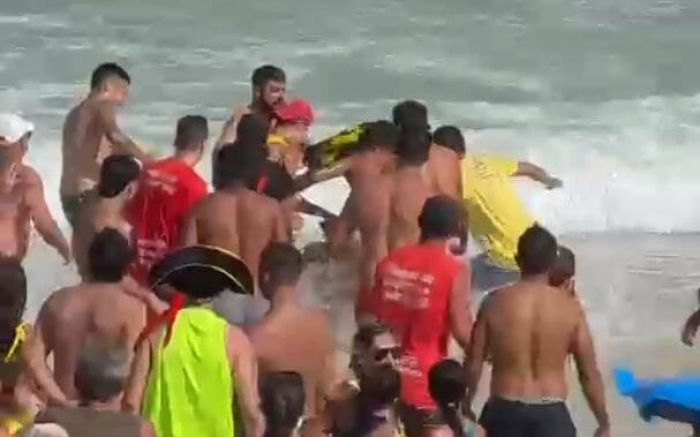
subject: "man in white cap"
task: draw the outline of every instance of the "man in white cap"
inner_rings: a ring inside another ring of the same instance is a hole
[[[43,182],[35,170],[22,162],[28,148],[29,139],[34,129],[33,124],[14,114],[1,113],[0,118],[0,257],[22,260],[25,256],[28,249],[30,226],[30,220],[40,235],[48,244],[56,249],[67,264],[71,260],[70,246],[51,214],[44,196]]]

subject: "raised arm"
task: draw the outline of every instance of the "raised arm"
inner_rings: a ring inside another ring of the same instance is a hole
[[[559,179],[552,176],[544,169],[530,162],[522,161],[518,163],[518,167],[516,173],[512,176],[520,176],[527,177],[533,180],[541,183],[548,189],[553,189],[563,187],[563,182]]]
[[[593,341],[590,332],[583,309],[577,301],[579,323],[573,338],[572,352],[577,366],[579,380],[582,386],[582,389],[588,404],[598,423],[598,430],[595,436],[604,436],[609,434],[609,419],[606,406],[603,381],[597,363]]]
[[[228,349],[233,376],[237,392],[236,398],[244,424],[246,437],[260,437],[264,434],[265,426],[264,418],[259,408],[259,403],[257,373],[257,363],[253,349],[248,339],[239,328],[231,326],[228,331]]]
[[[44,194],[43,182],[33,169],[25,167],[22,176],[26,189],[25,194],[25,199],[31,215],[34,226],[46,243],[56,249],[67,265],[71,261],[71,256],[70,246],[56,222],[52,216],[46,201]]]
[[[114,105],[106,103],[99,107],[100,118],[105,132],[105,136],[112,145],[114,149],[117,153],[130,155],[144,163],[152,161],[152,157],[145,152],[130,138],[118,127],[116,120],[116,113]]]
[[[53,327],[51,312],[50,308],[53,302],[53,298],[49,298],[40,311],[35,325],[26,347],[23,348],[23,356],[28,374],[33,381],[47,396],[50,402],[61,406],[65,406],[70,404],[68,399],[56,382],[51,371],[48,366],[46,360],[49,354],[52,352],[50,335]]]
[[[473,322],[470,307],[470,280],[465,268],[463,266],[457,276],[452,288],[449,304],[449,318],[452,334],[455,340],[464,352],[468,351]]]

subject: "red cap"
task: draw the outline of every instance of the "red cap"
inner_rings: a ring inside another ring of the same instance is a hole
[[[309,125],[313,123],[314,119],[314,114],[311,106],[305,99],[295,99],[284,104],[275,110],[275,114],[281,123],[293,123],[300,122]]]

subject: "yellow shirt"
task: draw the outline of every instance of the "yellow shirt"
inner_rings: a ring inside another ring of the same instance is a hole
[[[467,155],[460,164],[464,201],[468,210],[470,231],[483,247],[491,261],[500,266],[513,269],[517,268],[515,257],[518,240],[525,230],[535,222],[526,210],[515,190],[510,179],[517,172],[518,161],[506,158],[489,156],[475,156]]]

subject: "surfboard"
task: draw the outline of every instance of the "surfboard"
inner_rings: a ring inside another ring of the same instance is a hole
[[[304,159],[306,164],[311,171],[327,169],[333,166],[341,159],[347,156],[351,151],[359,142],[360,135],[364,129],[365,123],[360,123],[307,147],[305,151]]]
[[[690,375],[667,378],[644,380],[638,379],[631,370],[624,368],[618,368],[613,371],[616,388],[620,395],[631,398],[637,406],[640,415],[644,420],[649,421],[655,416],[670,421],[694,425],[700,425],[700,375]]]

